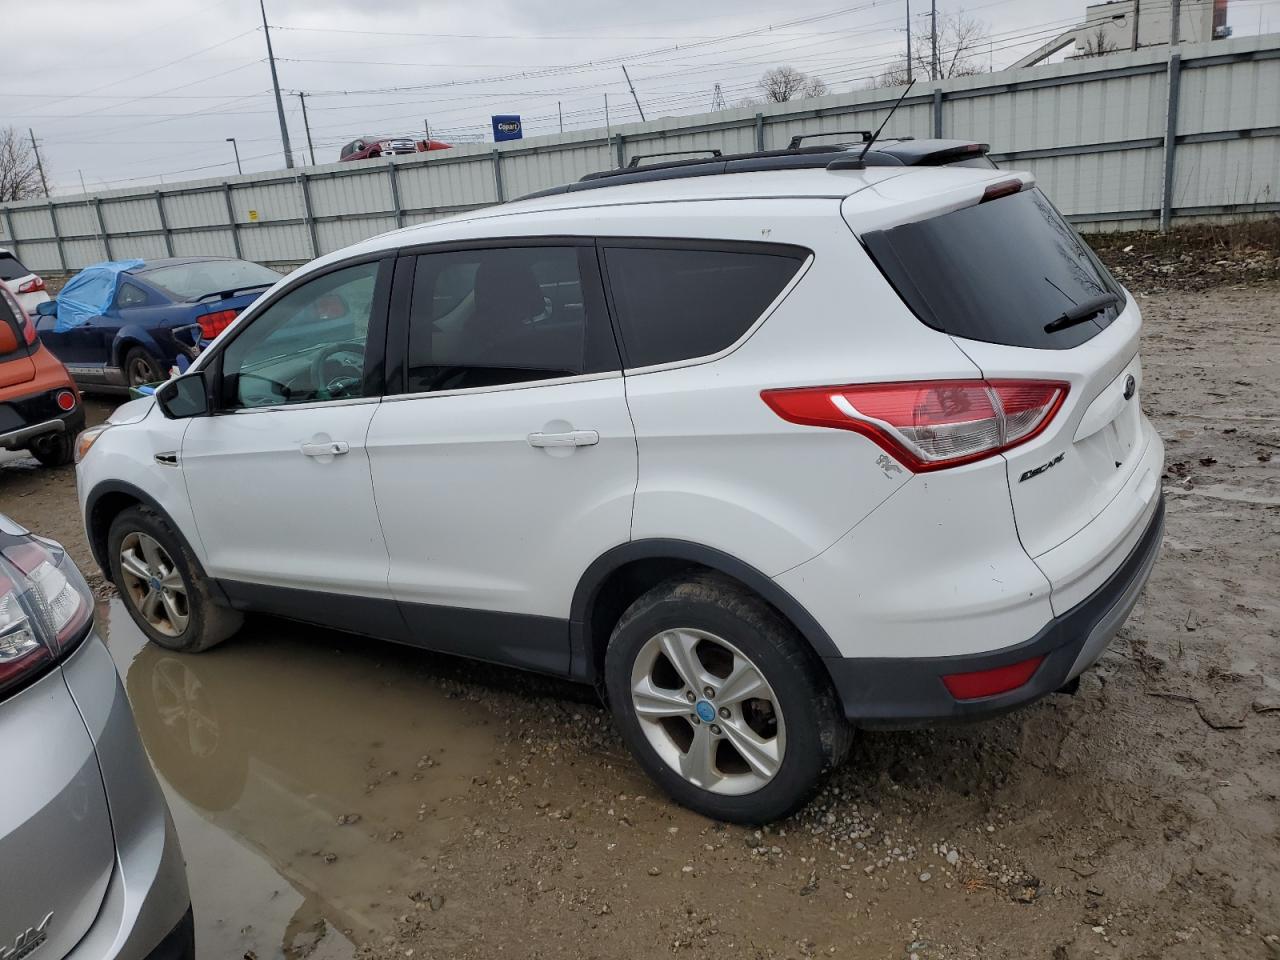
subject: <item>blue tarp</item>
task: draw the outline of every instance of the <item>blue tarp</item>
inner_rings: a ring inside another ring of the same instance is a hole
[[[57,317],[54,332],[63,332],[80,327],[93,318],[102,315],[109,308],[115,297],[121,273],[143,266],[144,260],[135,260],[104,262],[88,266],[73,277],[62,289],[57,298]]]

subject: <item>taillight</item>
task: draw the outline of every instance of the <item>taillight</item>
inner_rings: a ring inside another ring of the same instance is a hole
[[[986,188],[979,203],[982,203],[1019,193],[1024,185],[1023,181],[1015,179],[997,183]]]
[[[1068,392],[1068,384],[1055,381],[1011,380],[933,380],[827,387],[812,387],[763,391],[762,398],[781,418],[798,424],[849,430],[867,436],[914,473],[953,467],[985,458],[1032,439],[1049,424]]]
[[[0,695],[24,681],[70,650],[75,641],[81,637],[93,614],[93,596],[75,565],[60,546],[39,537],[11,541],[0,549]]]
[[[19,285],[17,293],[26,294],[44,291],[46,288],[44,281],[38,276]]]
[[[67,389],[59,390],[55,395],[55,401],[60,410],[65,412],[69,412],[75,408],[77,402],[75,393]]]
[[[237,318],[237,311],[228,309],[211,313],[201,316],[198,320],[203,339],[211,340],[228,327]]]

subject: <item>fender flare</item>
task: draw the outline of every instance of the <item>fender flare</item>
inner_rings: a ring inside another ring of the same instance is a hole
[[[802,605],[774,580],[748,564],[722,551],[693,542],[656,538],[627,542],[611,549],[596,559],[582,575],[573,595],[570,618],[573,675],[593,678],[588,627],[589,616],[602,587],[613,573],[630,562],[647,559],[667,559],[693,562],[719,572],[740,582],[778,610],[797,630],[820,658],[844,657],[826,631]]]
[[[93,557],[107,580],[111,581],[110,561],[94,533],[91,522],[95,510],[103,497],[112,494],[123,494],[137,501],[160,515],[173,531],[196,566],[198,575],[205,579],[214,598],[229,605],[222,590],[217,581],[208,577],[196,552],[180,527],[154,497],[132,484],[119,480],[105,480],[96,485],[88,494],[85,502],[84,523]]]

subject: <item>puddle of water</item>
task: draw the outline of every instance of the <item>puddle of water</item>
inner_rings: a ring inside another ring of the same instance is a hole
[[[429,876],[435,853],[454,827],[452,799],[467,790],[473,777],[492,768],[497,740],[482,706],[447,697],[429,678],[430,655],[361,638],[274,620],[250,620],[240,635],[215,650],[195,655],[174,654],[148,643],[116,598],[98,621],[125,683],[142,738],[166,792],[185,855],[195,912],[198,955],[236,959],[251,950],[261,960],[342,960],[353,955],[354,945],[391,930],[393,919],[413,905],[388,901],[387,890],[416,875]]]

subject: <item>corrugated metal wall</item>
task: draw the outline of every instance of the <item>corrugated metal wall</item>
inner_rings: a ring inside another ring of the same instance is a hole
[[[289,266],[382,232],[513,198],[580,178],[637,154],[716,148],[728,153],[784,148],[792,135],[876,128],[900,91],[868,90],[807,100],[626,125],[608,132],[594,130],[494,145],[472,145],[416,156],[67,197],[0,205],[0,244],[10,247],[35,271],[72,270],[102,259],[217,254]],[[1280,35],[1183,46],[1176,59],[1159,49],[918,85],[886,127],[885,136],[952,137],[988,142],[1002,167],[1030,170],[1065,214],[1088,230],[1146,229],[1168,221],[1280,212]],[[1170,86],[1176,91],[1172,150],[1166,150]]]

